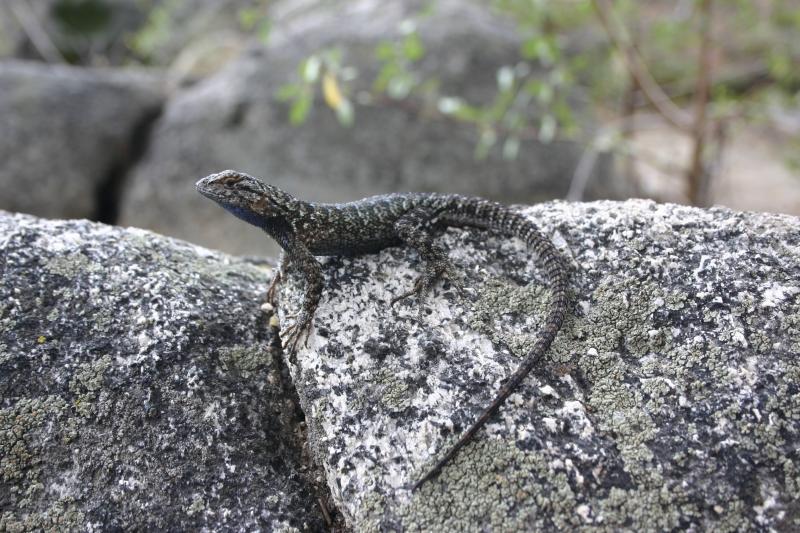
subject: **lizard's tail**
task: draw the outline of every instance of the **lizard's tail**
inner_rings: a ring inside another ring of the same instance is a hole
[[[442,219],[448,224],[492,228],[521,238],[535,253],[551,285],[552,299],[547,317],[536,342],[521,364],[500,389],[494,399],[473,424],[425,476],[414,485],[412,490],[416,490],[427,481],[435,477],[440,471],[485,424],[497,411],[549,349],[564,320],[568,306],[567,288],[568,284],[567,266],[562,256],[549,239],[543,235],[536,225],[518,213],[510,211],[505,206],[486,201],[481,201],[474,204],[462,207],[460,211]]]

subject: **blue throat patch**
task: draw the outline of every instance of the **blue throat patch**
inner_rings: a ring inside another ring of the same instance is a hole
[[[258,227],[263,227],[265,222],[263,218],[252,211],[241,207],[224,204],[223,207],[229,212],[238,218]]]

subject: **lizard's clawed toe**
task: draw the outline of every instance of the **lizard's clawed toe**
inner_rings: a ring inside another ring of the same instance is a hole
[[[445,278],[453,285],[462,297],[466,295],[465,287],[458,273],[450,264],[445,264],[428,271],[417,278],[412,289],[391,299],[390,304],[392,306],[399,301],[415,295],[419,295],[420,315],[421,319],[425,295],[434,287],[438,280]]]
[[[412,289],[395,297],[391,299],[390,304],[392,306],[399,301],[410,297],[418,294],[423,295],[429,288],[429,284],[426,280],[426,275],[421,275],[416,280]]]
[[[304,347],[308,347],[308,340],[311,329],[311,320],[307,318],[301,317],[282,331],[285,349],[291,354],[296,354],[299,343],[302,343]]]
[[[275,273],[275,274],[267,290],[266,298],[266,302],[273,306],[277,305],[276,304],[276,296],[277,290],[280,284],[282,276],[280,271]]]
[[[448,268],[445,273],[445,276],[451,284],[457,291],[461,297],[467,297],[467,292],[464,284],[459,273],[452,268]]]

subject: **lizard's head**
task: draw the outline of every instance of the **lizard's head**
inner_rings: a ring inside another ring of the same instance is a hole
[[[232,170],[227,170],[207,176],[196,183],[196,188],[199,193],[215,202],[236,216],[254,225],[261,226],[269,219],[284,216],[296,200],[288,194],[273,186],[265,184],[259,179],[244,173]]]

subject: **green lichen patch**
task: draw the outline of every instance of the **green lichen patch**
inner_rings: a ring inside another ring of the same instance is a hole
[[[86,517],[82,512],[76,509],[73,497],[64,497],[57,500],[45,510],[32,512],[23,512],[18,516],[12,512],[0,511],[0,531],[11,533],[20,533],[32,531],[42,531],[50,533],[58,533],[66,531],[77,531],[83,529]]]
[[[264,372],[272,366],[273,362],[268,345],[263,344],[259,344],[255,346],[246,346],[242,345],[229,347],[225,347],[219,351],[219,360],[225,369],[235,371],[244,379],[252,378],[257,373]]]
[[[61,398],[50,396],[42,399],[24,398],[17,401],[10,406],[0,410],[0,488],[18,502],[15,511],[24,510],[35,506],[41,497],[43,487],[41,477],[43,460],[49,449],[47,444],[53,440],[53,427],[57,427],[64,416],[66,404]],[[10,524],[19,518],[20,514],[9,509],[3,518]]]
[[[73,375],[69,385],[69,389],[75,396],[73,403],[73,407],[78,415],[86,418],[96,416],[96,408],[93,403],[102,387],[104,379],[105,373],[111,364],[111,359],[108,354],[98,360],[81,364]]]

